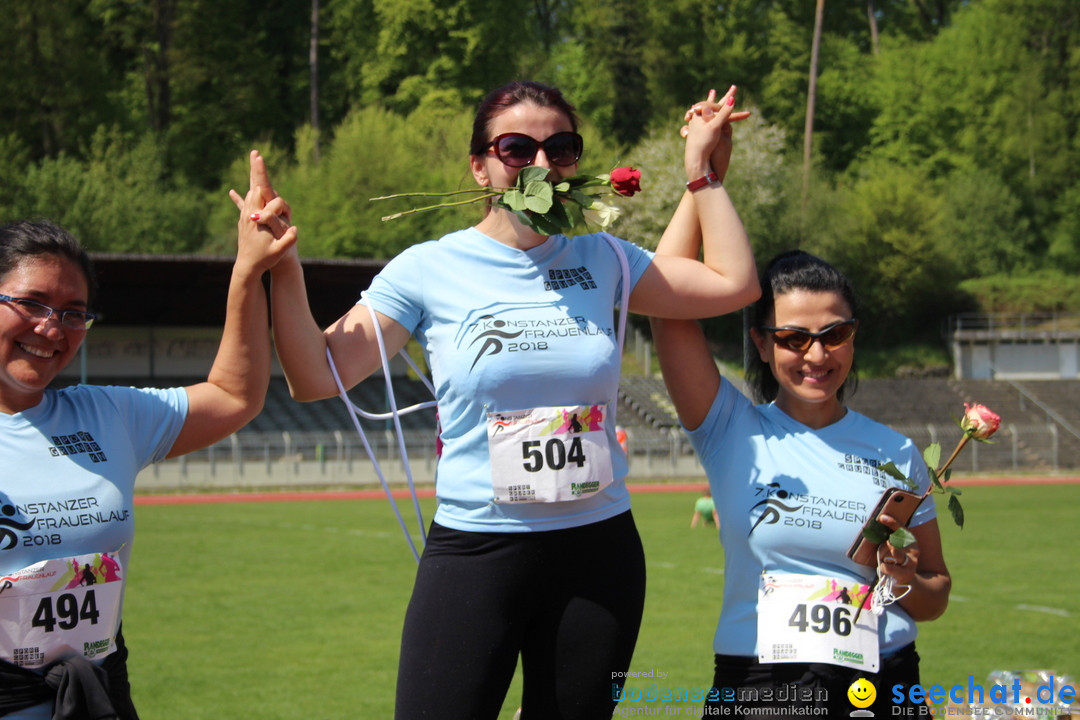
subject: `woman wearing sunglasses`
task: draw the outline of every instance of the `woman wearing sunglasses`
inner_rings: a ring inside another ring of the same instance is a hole
[[[909,524],[917,543],[901,549],[884,544],[878,554],[881,594],[854,622],[873,582],[875,569],[851,562],[847,552],[884,491],[901,483],[880,469],[890,461],[924,490],[930,481],[916,446],[907,438],[843,405],[846,393],[855,390],[854,343],[858,322],[854,293],[849,280],[829,264],[800,250],[774,257],[762,275],[762,298],[748,309],[750,347],[746,374],[756,405],[721,376],[696,321],[652,320],[653,334],[666,383],[679,416],[706,470],[718,510],[725,558],[724,598],[714,641],[715,661],[714,691],[706,705],[720,714],[732,702],[779,711],[797,706],[827,708],[827,717],[845,717],[870,705],[870,693],[848,689],[861,677],[877,688],[871,711],[879,718],[893,714],[893,686],[919,683],[915,622],[936,619],[946,608],[951,582],[943,557],[934,503],[923,502]],[[673,232],[662,240],[657,254],[696,255],[698,248]],[[894,530],[898,522],[886,514],[878,520]],[[918,712],[906,698],[907,714]]]
[[[230,282],[222,341],[206,382],[186,387],[159,389],[77,385],[60,389],[50,388],[52,381],[74,359],[97,317],[93,310],[95,279],[89,256],[69,233],[49,221],[22,221],[0,227],[0,715],[7,720],[47,720],[52,717],[137,719],[127,678],[127,649],[120,629],[122,604],[134,534],[133,495],[136,474],[152,462],[190,452],[226,438],[260,412],[269,382],[271,356],[266,299],[260,276],[292,242],[296,231],[289,228],[279,240],[250,217],[258,212],[266,223],[289,214],[286,204],[272,195],[260,158],[252,157],[252,183],[238,227],[240,246]]]
[[[411,247],[387,264],[359,304],[323,332],[309,316],[300,263],[292,255],[273,269],[272,306],[276,344],[293,396],[303,402],[338,394],[325,354],[329,347],[345,387],[349,389],[380,366],[369,305],[375,309],[388,352],[397,352],[414,333],[427,354],[437,392],[443,449],[437,472],[438,506],[419,568],[403,631],[396,701],[396,718],[486,719],[498,716],[520,655],[524,676],[522,719],[610,718],[614,705],[611,681],[629,668],[644,601],[644,561],[624,479],[628,469],[608,414],[617,401],[620,361],[614,312],[624,283],[629,285],[629,311],[688,318],[731,312],[756,298],[759,291],[751,252],[742,225],[716,174],[726,170],[735,89],[687,118],[684,162],[688,186],[678,212],[688,217],[685,227],[703,236],[713,262],[658,256],[618,239],[619,253],[602,234],[544,236],[519,221],[515,213],[490,205],[475,226]],[[583,147],[574,110],[557,89],[532,82],[516,82],[492,92],[478,106],[469,153],[470,170],[479,186],[512,187],[523,166],[548,168],[552,179],[574,176]],[[623,275],[619,254],[627,259],[628,275]]]

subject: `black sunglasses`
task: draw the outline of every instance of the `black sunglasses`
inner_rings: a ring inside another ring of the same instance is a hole
[[[812,332],[794,328],[761,326],[760,330],[770,332],[775,343],[794,352],[806,352],[812,345],[815,340],[820,340],[825,349],[834,349],[842,345],[852,338],[858,326],[858,320],[853,318],[848,320],[835,323],[818,332]]]
[[[532,165],[538,151],[542,147],[549,161],[554,165],[562,167],[573,165],[580,159],[583,151],[583,139],[578,133],[565,131],[554,134],[541,142],[529,136],[519,133],[505,133],[496,137],[488,144],[487,149],[492,149],[497,158],[505,165],[517,168]]]

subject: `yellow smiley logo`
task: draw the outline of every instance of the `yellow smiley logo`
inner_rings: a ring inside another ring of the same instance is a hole
[[[876,698],[876,687],[865,678],[861,678],[855,682],[849,687],[847,695],[849,700],[853,706],[860,709],[870,707]]]

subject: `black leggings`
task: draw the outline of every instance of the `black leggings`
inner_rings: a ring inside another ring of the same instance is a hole
[[[615,706],[611,689],[612,678],[628,669],[641,621],[645,589],[645,571],[642,545],[630,513],[583,527],[555,531],[514,533],[479,533],[458,531],[432,524],[404,624],[395,708],[395,719],[483,720],[497,718],[521,654],[523,670],[522,720],[590,720],[611,716]]]
[[[848,698],[848,689],[857,679],[866,678],[876,687],[876,699],[868,709],[878,718],[887,718],[894,714],[891,689],[894,684],[902,684],[907,688],[919,683],[919,658],[913,643],[882,659],[878,674],[826,664],[798,663],[760,663],[754,658],[717,654],[713,687],[722,695],[718,701],[706,701],[706,708],[715,709],[713,713],[706,712],[706,717],[723,715],[723,705],[729,710],[735,705],[758,708],[767,707],[781,709],[813,707],[827,709],[827,718],[848,718],[855,709]],[[918,717],[919,710],[905,695],[904,716]],[[761,699],[764,689],[772,689],[772,701]],[[750,702],[747,697],[755,697],[754,690],[758,699]],[[792,701],[793,688],[798,697]]]

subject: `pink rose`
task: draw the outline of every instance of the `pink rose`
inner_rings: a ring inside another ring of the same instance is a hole
[[[961,423],[962,429],[973,438],[981,440],[989,437],[1000,427],[1001,417],[985,406],[980,404],[973,404],[965,403],[965,413]]]
[[[615,192],[626,197],[631,197],[636,193],[641,191],[640,183],[641,171],[628,166],[616,168],[610,173],[610,185]]]

